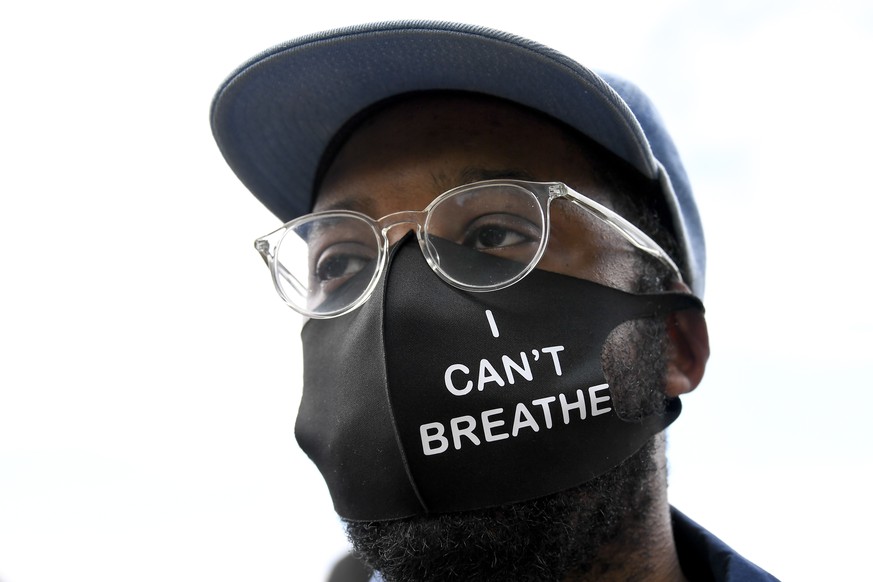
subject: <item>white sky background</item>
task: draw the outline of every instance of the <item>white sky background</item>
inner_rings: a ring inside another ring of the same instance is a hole
[[[785,580],[855,579],[868,570],[870,503],[873,316],[870,309],[870,183],[873,23],[869,2],[574,2],[573,12],[544,0],[513,9],[501,4],[444,1],[432,9],[384,2],[306,3],[312,13],[302,14],[299,3],[256,1],[229,3],[154,2],[140,7],[117,2],[33,3],[5,9],[0,29],[0,168],[0,540],[0,581],[9,582],[85,581],[320,580],[346,543],[320,476],[292,440],[301,377],[297,317],[277,299],[251,241],[279,223],[234,178],[213,143],[207,121],[212,92],[238,64],[275,43],[334,26],[403,18],[433,18],[487,25],[539,40],[587,64],[632,78],[654,98],[678,143],[697,193],[710,247],[706,302],[714,357],[700,390],[684,398],[685,412],[671,431],[671,499],[677,506],[753,560]]]

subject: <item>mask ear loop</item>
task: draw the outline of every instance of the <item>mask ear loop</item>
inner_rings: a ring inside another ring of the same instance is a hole
[[[634,316],[627,318],[625,322],[637,319],[666,319],[669,326],[669,318],[673,313],[691,310],[699,312],[701,319],[706,310],[701,299],[689,293],[678,291],[671,291],[666,293],[648,294],[629,294],[640,300]],[[668,386],[666,404],[664,412],[665,420],[664,428],[670,425],[678,416],[681,411],[681,404],[678,393],[671,394]],[[708,337],[706,343],[706,356],[704,360],[708,358]]]

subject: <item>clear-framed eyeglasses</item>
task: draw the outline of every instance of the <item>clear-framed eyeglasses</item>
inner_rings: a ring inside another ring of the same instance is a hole
[[[517,283],[535,268],[546,250],[550,231],[550,212],[554,201],[564,199],[578,209],[579,228],[598,231],[597,240],[611,239],[657,260],[669,269],[677,281],[682,280],[677,264],[651,238],[618,214],[559,182],[543,183],[518,180],[488,180],[457,187],[438,196],[424,210],[396,212],[375,220],[359,212],[340,210],[318,212],[294,219],[275,231],[256,240],[255,245],[269,267],[277,293],[295,311],[312,318],[333,318],[349,313],[367,301],[383,274],[389,253],[389,230],[402,224],[414,231],[425,259],[435,273],[448,284],[469,292],[496,291]]]

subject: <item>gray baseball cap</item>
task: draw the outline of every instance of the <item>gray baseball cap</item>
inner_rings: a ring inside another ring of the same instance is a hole
[[[370,24],[327,31],[293,40],[257,55],[232,73],[219,89],[211,105],[211,127],[219,149],[237,176],[269,210],[284,222],[311,211],[317,174],[324,152],[348,121],[379,101],[406,93],[434,90],[468,91],[495,96],[544,112],[581,132],[633,166],[647,178],[658,181],[670,216],[661,218],[677,238],[683,257],[674,257],[683,268],[683,276],[696,295],[703,296],[705,268],[705,244],[699,216],[687,176],[675,147],[652,103],[635,85],[612,75],[598,74],[554,50],[518,36],[478,26],[428,21],[412,21]]]

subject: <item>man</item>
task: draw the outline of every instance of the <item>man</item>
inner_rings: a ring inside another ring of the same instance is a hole
[[[697,387],[710,351],[703,314],[704,243],[690,187],[672,142],[647,99],[630,83],[600,76],[550,49],[504,33],[462,25],[414,22],[364,26],[306,37],[264,53],[237,70],[219,90],[212,107],[213,132],[224,156],[242,181],[287,225],[256,241],[283,301],[310,319],[304,328],[304,393],[296,428],[298,441],[321,470],[358,556],[384,580],[740,580],[773,579],[667,504],[663,429],[679,415],[679,396]]]

